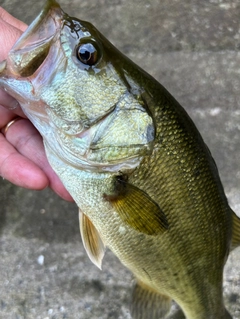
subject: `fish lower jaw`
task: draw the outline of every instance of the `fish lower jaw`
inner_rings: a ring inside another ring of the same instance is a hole
[[[77,158],[73,159],[65,158],[64,161],[68,164],[78,169],[86,170],[94,172],[113,172],[111,173],[122,171],[126,171],[134,169],[139,165],[141,161],[139,158],[135,158],[127,159],[125,161],[113,163],[101,163],[89,161],[87,159],[81,158],[83,159]]]
[[[44,143],[47,156],[50,163],[53,157],[57,158],[63,162],[67,165],[73,167],[77,169],[89,171],[94,172],[113,172],[111,173],[122,171],[127,171],[132,170],[139,166],[140,162],[142,161],[142,157],[138,156],[127,158],[121,160],[111,162],[103,163],[88,160],[86,154],[82,156],[77,156],[69,152],[69,150],[65,151],[62,147],[54,145],[54,146],[50,145],[45,139]]]

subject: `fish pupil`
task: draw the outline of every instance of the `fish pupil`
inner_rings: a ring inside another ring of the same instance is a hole
[[[93,44],[91,43],[84,43],[79,46],[77,50],[77,58],[83,63],[87,65],[91,66],[97,63],[98,59],[98,54],[97,50]]]

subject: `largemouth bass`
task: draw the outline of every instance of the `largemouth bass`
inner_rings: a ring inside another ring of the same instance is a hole
[[[11,50],[6,61],[0,63],[0,84],[7,92],[18,100],[24,112],[42,135],[48,160],[79,207],[80,228],[84,246],[91,260],[100,268],[106,247],[110,248],[126,267],[130,269],[136,278],[131,307],[132,316],[136,319],[157,319],[167,317],[173,299],[178,303],[187,319],[223,319],[232,318],[224,306],[222,292],[223,269],[230,250],[240,244],[240,221],[228,205],[215,163],[199,132],[185,111],[163,86],[121,53],[90,23],[68,16],[55,1],[49,0],[45,8],[23,34]]]

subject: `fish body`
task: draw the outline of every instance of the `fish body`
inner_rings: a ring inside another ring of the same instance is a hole
[[[7,59],[0,65],[0,85],[21,104],[23,110],[42,135],[48,160],[79,207],[80,227],[84,245],[91,260],[100,268],[105,248],[109,247],[125,266],[132,271],[136,279],[131,308],[133,318],[155,319],[167,317],[173,299],[178,303],[187,319],[223,319],[232,318],[224,306],[222,292],[223,268],[231,248],[240,245],[240,222],[229,206],[221,183],[216,165],[200,134],[186,112],[162,85],[123,55],[90,23],[69,17],[55,1],[48,1],[45,8],[13,47]]]

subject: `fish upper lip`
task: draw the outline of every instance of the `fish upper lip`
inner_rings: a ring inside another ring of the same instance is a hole
[[[58,32],[56,32],[62,28],[62,19],[64,14],[62,10],[58,4],[53,0],[48,0],[45,7],[42,11],[30,25],[26,31],[22,35],[18,40],[10,51],[8,58],[10,62],[10,72],[14,74],[15,76],[18,75],[25,77],[33,75],[38,68],[43,62],[47,56],[52,42],[54,38]]]

